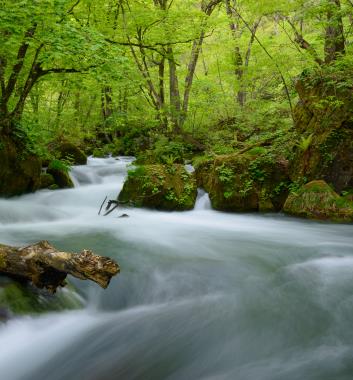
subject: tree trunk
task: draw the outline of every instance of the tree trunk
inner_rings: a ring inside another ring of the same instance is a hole
[[[180,120],[181,116],[181,105],[179,88],[178,81],[176,66],[173,53],[172,47],[168,47],[167,51],[168,55],[169,71],[170,98],[170,106],[171,118],[173,125],[173,131],[177,134],[181,132]]]
[[[92,280],[104,288],[108,286],[111,278],[120,271],[119,265],[109,258],[96,255],[87,249],[78,254],[58,251],[46,241],[41,241],[37,243],[26,247],[19,248],[4,245],[0,245],[0,273],[30,281],[38,288],[45,288],[54,293],[59,286],[65,286],[65,279],[68,274],[83,280]]]
[[[325,63],[328,64],[336,60],[339,55],[345,54],[345,41],[341,11],[341,7],[340,0],[328,0],[327,22],[325,40]]]

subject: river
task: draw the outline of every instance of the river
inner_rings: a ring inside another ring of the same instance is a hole
[[[115,258],[121,266],[121,274],[114,278],[106,291],[86,281],[72,280],[84,300],[84,308],[77,310],[65,310],[35,316],[17,317],[0,326],[0,380],[155,380],[166,379],[196,380],[348,380],[353,378],[353,237],[351,225],[322,224],[274,215],[234,214],[217,212],[210,209],[207,194],[200,194],[195,210],[181,213],[169,213],[138,209],[119,209],[105,217],[96,215],[105,196],[114,200],[122,187],[127,165],[131,159],[89,159],[88,165],[73,168],[72,175],[77,186],[73,189],[50,191],[46,190],[8,200],[0,200],[0,243],[22,245],[46,239],[62,250],[74,251],[89,248],[100,254]],[[129,217],[119,218],[125,212]]]

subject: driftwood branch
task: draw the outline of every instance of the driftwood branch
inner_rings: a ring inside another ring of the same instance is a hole
[[[121,205],[125,205],[129,203],[129,201],[125,202],[120,201],[116,200],[108,200],[107,204],[105,208],[105,212],[102,216],[106,216],[110,214]],[[104,205],[105,204],[107,200],[107,196],[106,196],[100,207],[98,214],[99,215],[100,215]],[[114,205],[113,207],[111,206]],[[127,214],[122,214],[125,215]]]
[[[26,247],[17,248],[5,245],[0,245],[0,273],[30,281],[38,288],[45,288],[54,293],[59,286],[66,286],[64,281],[68,274],[80,279],[94,281],[105,289],[109,285],[110,279],[120,271],[118,264],[111,259],[106,257],[99,256],[88,250],[84,250],[79,253],[71,253],[58,251],[46,241],[41,241],[37,243]]]

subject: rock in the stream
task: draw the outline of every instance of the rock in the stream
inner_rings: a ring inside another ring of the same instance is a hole
[[[73,165],[85,165],[87,162],[87,157],[83,151],[77,146],[71,142],[64,140],[58,140],[52,142],[49,146],[49,148],[56,158],[70,160]]]
[[[55,180],[53,176],[51,174],[47,173],[42,173],[40,177],[40,189],[42,189],[51,188],[49,187],[55,184]]]
[[[227,211],[245,212],[250,211],[276,211],[282,208],[288,194],[287,185],[289,181],[287,167],[287,161],[269,154],[264,154],[254,155],[247,153],[241,154],[236,153],[232,154],[216,156],[215,158],[202,162],[196,166],[196,173],[198,185],[206,190],[209,194],[212,207],[218,210]]]
[[[197,187],[195,178],[193,174],[186,171],[184,165],[175,164],[169,165],[155,164],[157,165],[149,165],[139,166],[134,170],[130,171],[128,177],[118,198],[119,202],[128,203],[136,207],[143,207],[171,211],[175,210],[179,211],[193,209],[197,195]]]
[[[72,188],[75,186],[74,185],[68,173],[68,172],[63,169],[58,168],[54,168],[49,166],[47,170],[47,174],[49,174],[54,178],[55,184],[59,188],[63,189],[64,188]]]
[[[325,181],[317,180],[318,181],[313,181],[301,187],[297,192],[290,194],[284,206],[284,211],[288,214],[311,219],[324,220],[338,222],[353,222],[353,202],[350,201],[339,196]]]

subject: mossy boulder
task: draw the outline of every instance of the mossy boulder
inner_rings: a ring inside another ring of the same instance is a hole
[[[347,200],[340,196],[323,180],[315,180],[317,181],[312,181],[302,187],[297,191],[289,195],[289,196],[284,205],[284,212],[288,214],[311,219],[332,221],[337,222],[353,222],[353,202]]]
[[[352,93],[353,89],[346,77],[323,72],[318,73],[304,73],[298,81],[296,87],[300,100],[294,110],[295,128],[297,132],[297,141],[294,150],[294,157],[290,161],[290,176],[293,181],[297,181],[304,177],[309,181],[321,179],[331,184],[337,192],[353,187],[353,100]]]
[[[36,191],[40,186],[41,161],[38,157],[28,150],[25,144],[17,138],[4,133],[0,133],[0,196],[4,196],[6,197]]]
[[[15,281],[2,275],[0,278],[0,309],[4,316],[16,315],[35,314],[51,311],[55,311],[71,309],[77,309],[82,307],[82,303],[80,298],[71,286],[67,289],[60,290],[55,294],[51,294],[43,290],[35,288],[29,284]]]
[[[51,174],[47,173],[42,173],[40,177],[40,189],[46,189],[55,184],[55,180],[53,176]]]
[[[76,145],[72,143],[65,140],[56,140],[49,145],[49,149],[52,153],[55,156],[59,159],[63,159],[68,160],[74,165],[85,165],[87,162],[87,157],[85,153]]]
[[[109,153],[106,152],[105,149],[101,148],[95,148],[93,151],[93,157],[98,158],[103,158],[107,157]]]
[[[175,165],[165,165],[157,164],[155,165],[149,165],[139,166],[135,169],[129,172],[127,179],[118,198],[119,201],[131,204],[136,207],[143,207],[171,211],[176,210],[180,211],[185,210],[189,210],[193,208],[197,197],[197,187],[194,175],[186,171],[183,165],[173,164]]]
[[[288,194],[287,188],[288,184],[287,161],[283,159],[275,157],[270,153],[263,153],[258,155],[254,155],[247,153],[243,154],[233,153],[235,154],[217,156],[213,159],[199,163],[196,167],[196,174],[199,187],[203,187],[209,194],[212,207],[218,210],[239,212],[258,211],[264,212],[280,210],[282,207]]]
[[[70,177],[68,172],[64,169],[51,167],[49,166],[47,170],[47,174],[51,175],[54,179],[55,183],[50,186],[49,187],[49,188],[54,189],[53,185],[57,185],[57,187],[62,189],[67,188],[71,188],[75,187]]]
[[[62,158],[70,159],[71,158],[74,165],[86,165],[87,163],[87,157],[83,151],[80,148],[73,144],[68,142],[63,142],[59,147],[59,151],[61,155],[61,159]]]

